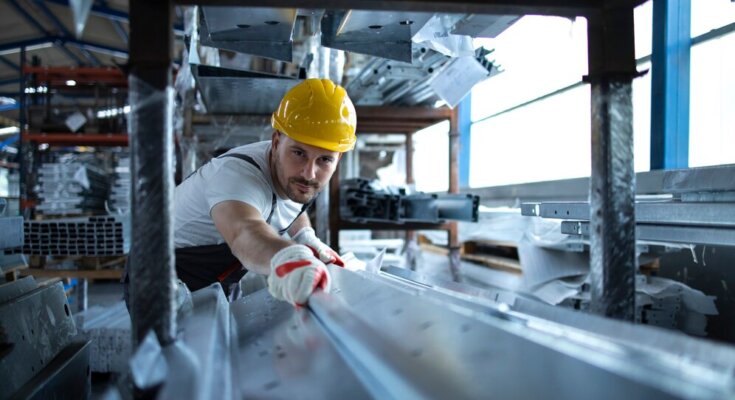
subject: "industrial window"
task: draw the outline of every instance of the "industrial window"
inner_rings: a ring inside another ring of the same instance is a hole
[[[694,41],[713,31],[721,35],[700,43],[695,43],[691,49],[690,74],[690,118],[689,167],[735,163],[735,74],[735,32],[735,3],[728,0],[709,0],[707,1],[692,1],[691,16],[691,36]]]
[[[587,24],[584,18],[568,19],[564,18],[530,16],[525,17],[494,40],[485,40],[478,43],[496,48],[496,58],[506,71],[478,85],[472,92],[472,115],[469,187],[481,187],[590,176],[590,86],[581,83],[581,77],[587,73]],[[634,80],[633,87],[635,166],[636,171],[648,171],[650,166],[650,74]],[[651,2],[635,8],[636,56],[640,60],[651,53]],[[640,61],[638,70],[650,69],[650,63]]]

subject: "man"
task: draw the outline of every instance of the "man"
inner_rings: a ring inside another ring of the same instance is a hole
[[[325,264],[344,265],[339,256],[316,237],[305,211],[330,180],[343,153],[354,148],[356,119],[354,106],[343,88],[326,79],[307,79],[290,90],[284,97],[271,119],[274,130],[271,141],[260,142],[235,148],[205,164],[178,186],[175,191],[175,239],[177,276],[193,291],[219,281],[226,291],[248,271],[268,276],[269,291],[276,298],[301,306],[318,287],[328,292],[330,285],[330,276]]]

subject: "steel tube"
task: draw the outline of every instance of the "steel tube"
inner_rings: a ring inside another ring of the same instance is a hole
[[[591,310],[597,314],[630,321],[634,319],[634,304],[636,259],[635,246],[635,212],[634,204],[635,182],[633,150],[631,83],[636,71],[633,34],[633,6],[612,6],[606,12],[590,17],[588,27],[589,66],[591,86],[591,123],[590,236]]]
[[[173,38],[171,28],[173,9],[169,1],[150,2],[143,0],[133,0],[130,4],[130,98],[131,188],[132,240],[129,262],[131,310],[133,339],[136,347],[151,329],[155,331],[161,344],[165,346],[174,341],[176,329],[174,251],[172,217],[173,177],[173,142],[172,131],[173,103],[171,86],[171,70]]]

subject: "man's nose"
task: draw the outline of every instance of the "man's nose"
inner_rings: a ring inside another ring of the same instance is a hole
[[[304,166],[302,170],[301,175],[304,179],[308,180],[312,180],[315,178],[315,174],[316,170],[315,162],[311,161],[308,161]]]

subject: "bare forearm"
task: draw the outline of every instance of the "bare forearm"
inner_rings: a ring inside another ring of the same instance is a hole
[[[242,263],[248,269],[267,276],[270,270],[270,261],[273,255],[282,249],[294,243],[277,236],[268,225],[261,221],[242,221],[243,227],[229,245],[234,254]]]
[[[308,215],[304,212],[297,218],[291,226],[288,231],[289,235],[292,237],[298,233],[302,228],[307,227],[311,227],[310,221]]]

